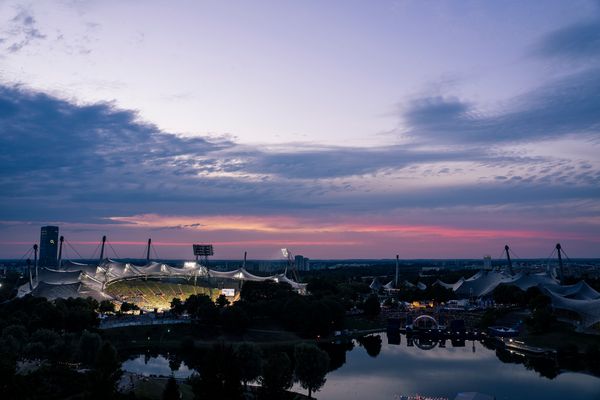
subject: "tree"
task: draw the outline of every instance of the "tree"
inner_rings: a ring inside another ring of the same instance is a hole
[[[120,307],[120,311],[124,313],[131,312],[129,311],[139,310],[139,307],[133,303],[123,302]]]
[[[270,355],[267,359],[264,366],[262,376],[260,379],[261,385],[269,397],[276,398],[281,398],[280,393],[292,387],[293,380],[293,372],[290,359],[286,353],[282,352],[278,352]]]
[[[240,375],[240,371],[235,354],[231,346],[220,343],[215,345],[209,350],[200,366],[200,375],[192,380],[192,388],[196,399],[214,399],[218,398],[231,399],[238,399],[242,397],[242,391]]]
[[[297,344],[294,350],[295,364],[296,362],[295,375],[303,388],[308,390],[308,395],[311,399],[312,391],[318,391],[325,383],[325,377],[328,371],[330,360],[328,354],[314,345],[304,344]]]
[[[216,301],[216,304],[219,308],[223,308],[229,305],[230,303],[228,299],[227,299],[225,295],[221,294],[222,295],[219,295]]]
[[[162,399],[165,400],[180,400],[181,398],[181,393],[179,389],[178,385],[173,375],[171,375],[171,376],[168,380],[162,395]]]
[[[538,334],[543,333],[548,331],[556,319],[552,314],[549,307],[537,307],[532,313],[530,317],[526,320],[526,324],[533,333]]]
[[[238,334],[242,334],[246,330],[248,326],[250,321],[248,315],[241,307],[235,306],[224,308],[221,313],[221,322],[224,330],[228,332]]]
[[[260,375],[262,371],[262,357],[260,349],[253,343],[243,343],[237,348],[236,353],[241,373],[241,379],[246,389],[248,382],[256,380]]]
[[[364,347],[368,355],[374,358],[378,356],[381,350],[382,346],[382,340],[380,335],[367,335],[357,339],[360,345]]]
[[[113,345],[109,342],[104,342],[97,355],[92,373],[92,398],[103,399],[112,398],[116,390],[116,385],[122,374],[121,367],[121,363],[118,358],[117,352]]]
[[[278,299],[282,300],[296,295],[290,285],[286,283],[278,283],[274,281],[249,281],[244,283],[240,295],[242,300],[250,302],[268,301]]]
[[[181,299],[177,298],[173,298],[170,304],[171,311],[176,315],[182,315],[185,310],[184,304],[183,303]]]
[[[82,362],[87,365],[92,365],[95,361],[102,344],[102,339],[97,333],[93,333],[86,330],[82,334],[80,338],[78,347],[79,357]]]
[[[99,305],[99,311],[102,313],[114,313],[115,311],[115,305],[112,301],[108,300],[102,300]]]
[[[376,295],[370,295],[365,301],[363,305],[364,312],[367,317],[373,318],[379,315],[380,311],[380,306],[378,298]]]
[[[218,316],[218,311],[214,302],[210,298],[209,296],[202,294],[198,295],[192,295],[187,298],[184,304],[186,311],[193,317],[201,320],[208,323],[213,323],[217,320]]]
[[[492,294],[495,302],[499,304],[512,304],[523,305],[526,303],[525,292],[516,286],[512,285],[502,284],[497,286],[494,290]]]

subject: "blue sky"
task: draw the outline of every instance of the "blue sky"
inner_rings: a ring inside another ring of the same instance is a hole
[[[466,1],[212,2],[64,1],[30,2],[0,1],[0,257],[20,256],[38,236],[40,224],[58,223],[67,237],[87,252],[101,234],[109,234],[122,255],[137,255],[146,237],[152,236],[165,257],[186,257],[190,242],[213,241],[222,257],[235,257],[247,250],[256,257],[272,257],[285,245],[313,257],[466,257],[495,256],[507,242],[521,257],[546,256],[559,240],[571,256],[596,257],[600,238],[600,3],[595,1],[493,2]]]

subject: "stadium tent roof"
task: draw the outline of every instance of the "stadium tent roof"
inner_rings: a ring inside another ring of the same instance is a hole
[[[584,281],[579,281],[578,283],[571,285],[561,286],[557,285],[545,287],[547,291],[559,296],[571,299],[580,300],[595,300],[600,299],[600,293],[591,287]]]
[[[174,277],[193,278],[201,276],[207,277],[231,279],[246,281],[268,281],[283,282],[291,285],[293,289],[302,291],[306,290],[307,285],[293,281],[284,274],[262,277],[250,273],[243,268],[230,271],[218,271],[210,270],[196,263],[187,263],[182,267],[174,267],[167,264],[154,262],[141,266],[105,259],[97,266],[70,262],[65,264],[65,270],[54,270],[41,267],[39,279],[32,282],[35,287],[31,290],[29,282],[19,288],[18,295],[20,297],[30,294],[49,298],[70,297],[90,297],[103,299],[111,298],[103,292],[106,286],[118,281],[123,280],[151,277],[155,278]]]
[[[370,289],[376,291],[380,290],[383,286],[377,277],[374,277],[372,281],[370,285],[369,284]]]
[[[383,286],[384,289],[388,290],[395,289],[395,285],[393,280],[390,281],[384,285]]]
[[[68,297],[77,298],[79,297],[84,298],[90,297],[100,301],[112,298],[111,297],[99,291],[89,287],[80,282],[64,284],[52,284],[44,282],[40,282],[31,293],[34,296],[39,297],[43,297],[49,300],[54,300],[60,298],[70,298]]]
[[[215,278],[224,278],[241,280],[254,281],[259,281],[274,280],[274,276],[264,277],[257,276],[250,273],[244,268],[240,268],[232,271],[221,271],[209,270],[208,275]]]
[[[36,280],[41,283],[42,282],[53,284],[64,284],[75,283],[79,282],[82,271],[63,271],[55,270],[47,268],[40,268],[39,272],[39,276]]]
[[[431,285],[433,286],[438,285],[443,287],[447,289],[450,289],[454,291],[464,282],[464,277],[461,277],[456,283],[452,284],[446,283],[438,279]]]
[[[79,266],[70,266],[66,268],[60,269],[59,271],[63,270],[66,271],[79,271],[86,274],[90,275],[94,275],[98,272],[98,267],[94,265],[91,265],[83,264]]]
[[[531,287],[540,286],[546,287],[551,286],[557,286],[559,285],[556,279],[555,279],[547,273],[532,274],[524,273],[520,273],[514,277],[514,280],[510,284],[514,285],[525,291]]]
[[[540,273],[536,274],[522,273],[512,276],[504,272],[498,271],[480,271],[468,279],[461,278],[456,283],[450,284],[437,280],[433,285],[439,285],[448,289],[451,289],[459,295],[479,297],[485,296],[491,293],[500,284],[514,285],[525,291],[531,287],[555,288],[560,287],[557,280],[549,273]],[[586,295],[593,295],[591,292]]]
[[[479,297],[484,296],[490,293],[501,283],[509,283],[514,281],[514,277],[498,271],[479,271],[477,274],[465,280],[453,290],[459,295]]]
[[[548,290],[547,292],[551,298],[552,306],[555,309],[567,310],[576,313],[581,319],[581,323],[585,329],[587,328],[599,322],[600,322],[600,299],[590,300],[571,299],[558,295],[553,292]]]
[[[285,274],[280,274],[275,276],[273,280],[274,280],[279,283],[283,282],[289,284],[293,289],[298,290],[306,290],[307,284],[305,283],[301,283],[294,281],[286,276]]]

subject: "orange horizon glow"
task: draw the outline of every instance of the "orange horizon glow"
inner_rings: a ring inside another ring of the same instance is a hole
[[[329,223],[307,219],[284,216],[243,216],[239,215],[227,216],[164,216],[156,214],[143,214],[129,217],[109,217],[111,221],[126,222],[130,227],[145,228],[163,228],[178,227],[182,229],[213,232],[218,231],[241,231],[261,233],[305,234],[350,233],[396,233],[411,236],[433,236],[458,239],[483,238],[553,239],[559,236],[568,239],[590,239],[582,235],[562,232],[560,233],[538,230],[500,229],[461,228],[437,225],[370,224],[354,223]]]

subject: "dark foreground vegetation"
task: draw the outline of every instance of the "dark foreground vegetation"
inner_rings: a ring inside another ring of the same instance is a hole
[[[177,338],[177,353],[185,354],[186,364],[200,373],[188,381],[196,399],[226,398],[231,399],[242,398],[250,393],[257,399],[283,399],[297,396],[287,392],[295,381],[311,395],[324,385],[326,373],[338,363],[330,363],[330,356],[310,340],[343,327],[346,308],[342,303],[349,301],[364,304],[360,297],[365,287],[342,290],[336,287],[320,289],[316,286],[314,295],[300,296],[287,285],[268,282],[250,282],[244,285],[240,300],[231,305],[223,296],[213,302],[206,295],[193,295],[184,302],[174,298],[171,311],[174,315],[185,313],[192,317],[194,327],[217,338],[223,333],[243,336],[250,325],[273,324],[279,329],[289,331],[306,340],[278,346],[258,346],[252,343],[238,343],[234,345],[214,340],[212,346],[198,346],[198,337],[189,336]],[[50,302],[45,299],[28,296],[0,303],[0,390],[3,399],[135,399],[134,393],[119,393],[118,384],[122,376],[121,363],[127,351],[125,344],[139,341],[145,345],[143,337],[132,336],[126,327],[121,330],[123,338],[112,343],[110,334],[98,329],[100,313],[113,314],[115,319],[124,312],[136,311],[135,305],[124,303],[118,311],[111,302],[98,302],[92,299],[69,299]],[[174,380],[166,385],[164,398],[179,398],[178,384]]]
[[[122,378],[121,362],[141,349],[159,353],[168,348],[173,371],[182,362],[200,373],[184,383],[173,379],[164,384],[163,399],[179,399],[182,385],[186,386],[196,399],[211,399],[215,398],[292,399],[300,395],[288,392],[294,382],[298,382],[310,397],[324,385],[326,373],[343,365],[346,351],[352,348],[352,343],[334,345],[314,339],[329,337],[336,331],[359,326],[368,328],[385,326],[385,319],[379,319],[382,298],[373,293],[365,282],[343,270],[336,270],[330,275],[320,273],[307,277],[309,296],[300,296],[290,286],[273,282],[245,282],[240,299],[232,304],[223,295],[214,302],[206,295],[192,295],[184,301],[173,299],[170,312],[173,316],[188,315],[193,323],[184,325],[121,328],[105,331],[98,329],[101,313],[116,318],[138,310],[134,304],[124,303],[117,310],[112,302],[87,299],[48,300],[30,297],[9,300],[13,295],[5,284],[0,292],[5,301],[0,304],[0,392],[3,399],[145,399],[144,395],[120,392],[118,385]],[[495,303],[505,305],[484,313],[479,325],[483,328],[496,323],[515,310],[527,310],[524,322],[527,340],[541,346],[547,345],[558,349],[556,362],[550,367],[531,360],[531,367],[551,378],[562,369],[583,370],[598,374],[600,354],[597,343],[588,336],[575,334],[553,317],[548,299],[538,288],[525,291],[501,285],[491,294]],[[404,301],[425,300],[441,303],[454,298],[453,292],[428,282],[427,289],[406,288],[383,301],[383,308],[389,310]],[[377,357],[382,347],[381,337],[374,335],[360,338],[357,343],[372,357]],[[442,279],[452,281],[453,277],[432,276],[421,278],[416,274],[411,281]],[[290,340],[256,340],[258,336],[270,334]],[[518,362],[500,350],[496,353],[503,362]]]

